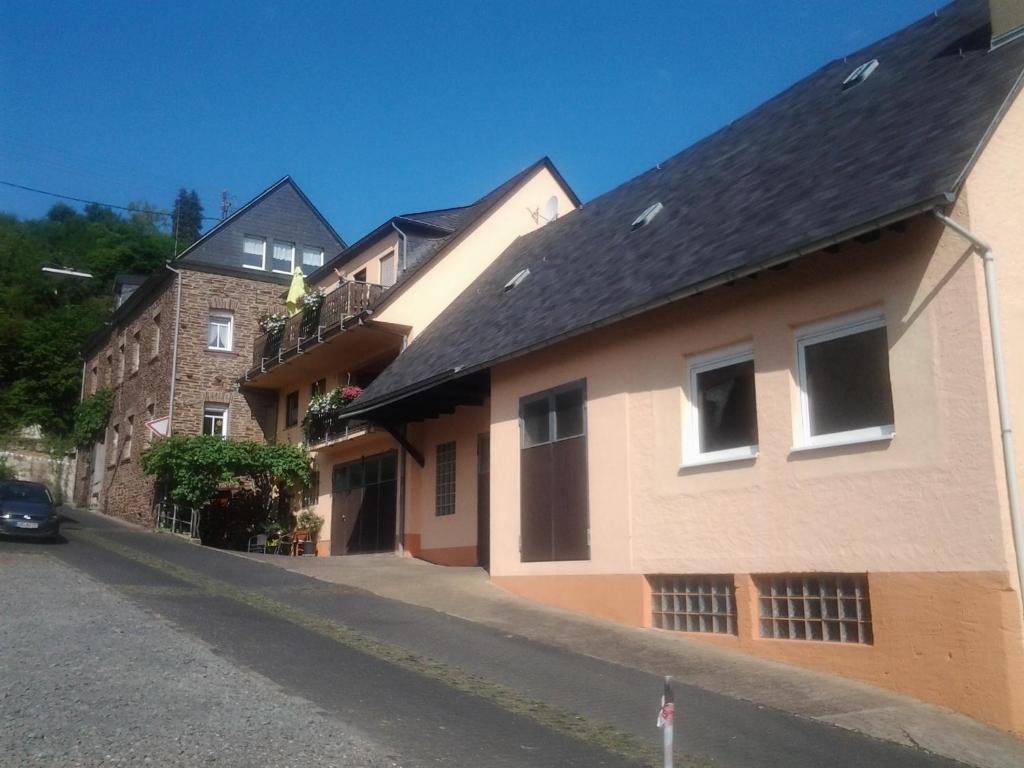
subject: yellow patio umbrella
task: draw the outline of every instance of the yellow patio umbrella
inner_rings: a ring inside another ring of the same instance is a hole
[[[304,275],[300,267],[296,267],[293,276],[286,299],[286,304],[289,316],[294,316],[301,310],[301,301],[305,294],[306,290],[305,286]]]

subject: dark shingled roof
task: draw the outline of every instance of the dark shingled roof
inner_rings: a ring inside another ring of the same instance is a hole
[[[392,233],[395,225],[407,237],[404,269],[399,274],[396,283],[385,292],[377,308],[382,307],[401,291],[417,272],[448,245],[482,218],[508,195],[542,168],[547,168],[560,183],[574,202],[580,204],[573,191],[561,176],[548,157],[543,157],[496,187],[474,202],[466,206],[404,214],[392,217],[309,275],[307,279],[314,282],[357,257],[364,246]]]
[[[585,331],[808,252],[873,227],[951,201],[1019,85],[1024,64],[1024,38],[989,51],[989,17],[987,0],[960,0],[895,34],[822,68],[759,107],[663,163],[537,231],[518,239],[399,356],[354,403],[349,412],[362,412]],[[873,58],[881,63],[869,78],[845,91],[840,84],[856,66]],[[665,207],[650,224],[631,232],[633,219],[656,201]],[[525,267],[531,275],[509,292],[501,291],[506,282]]]

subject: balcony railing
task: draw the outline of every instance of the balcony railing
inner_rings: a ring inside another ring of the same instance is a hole
[[[355,434],[367,431],[371,428],[370,423],[361,419],[344,418],[336,416],[328,416],[324,417],[312,417],[306,427],[306,437],[308,446],[312,448],[345,439]]]
[[[302,311],[290,318],[283,329],[262,334],[255,339],[253,347],[252,370],[262,372],[281,363],[291,354],[300,352],[322,341],[328,336],[340,330],[345,320],[360,314],[371,307],[383,292],[384,287],[376,284],[348,281],[341,284],[337,289],[326,295],[320,308],[312,312]]]

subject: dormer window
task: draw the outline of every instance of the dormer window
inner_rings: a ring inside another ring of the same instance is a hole
[[[303,247],[302,256],[302,264],[303,272],[307,275],[319,268],[323,266],[324,256],[324,249],[308,245]]]
[[[266,268],[265,260],[266,254],[266,240],[263,238],[246,235],[243,241],[243,259],[242,263],[244,267],[252,269],[265,270]]]
[[[295,244],[290,242],[274,241],[272,264],[274,272],[290,275],[293,273],[295,265]]]
[[[879,65],[878,59],[873,59],[860,65],[851,72],[842,83],[842,90],[846,90],[855,86],[867,79],[875,70]]]

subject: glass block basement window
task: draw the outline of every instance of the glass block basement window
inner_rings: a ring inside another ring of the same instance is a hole
[[[765,638],[807,640],[864,644],[872,644],[873,639],[867,577],[863,574],[817,574],[796,576],[755,576],[758,592],[760,635]]]
[[[655,628],[679,631],[736,634],[736,614],[734,581],[732,576],[702,575],[660,575],[649,577],[652,593],[652,623]]]

